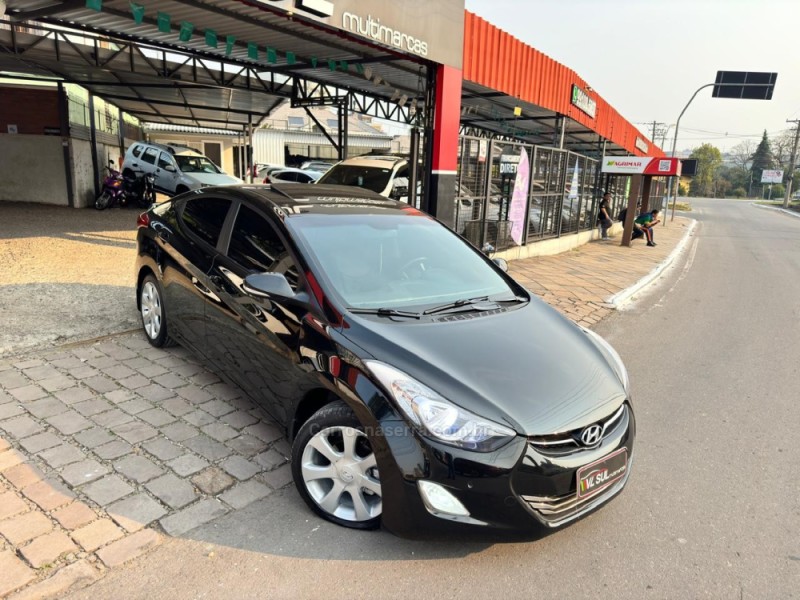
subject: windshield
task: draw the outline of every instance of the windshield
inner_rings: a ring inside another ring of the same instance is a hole
[[[203,156],[183,155],[175,155],[174,157],[179,166],[180,170],[185,173],[212,173],[217,174],[221,172],[209,159]]]
[[[328,170],[317,182],[321,184],[337,184],[361,187],[381,194],[386,188],[391,177],[392,169],[366,166],[347,165],[339,164]]]
[[[306,250],[309,261],[316,266],[315,274],[328,283],[350,308],[362,309],[423,307],[483,296],[511,297],[516,293],[497,272],[488,265],[480,255],[458,236],[432,219],[408,215],[340,214],[333,215],[315,214],[287,219],[286,224]]]

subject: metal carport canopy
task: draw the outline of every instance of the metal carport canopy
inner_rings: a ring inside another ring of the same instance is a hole
[[[7,0],[7,16],[13,27],[0,25],[0,76],[21,73],[36,77],[51,77],[78,84],[142,120],[157,123],[242,130],[249,124],[256,125],[286,98],[323,97],[333,101],[346,99],[352,111],[412,124],[422,113],[426,94],[427,60],[346,37],[317,23],[303,21],[265,5],[232,0],[205,2],[198,0],[147,0],[143,23],[135,24],[128,0],[103,0],[101,12],[86,8],[86,0]],[[172,27],[169,33],[159,31],[156,13],[170,14]],[[179,25],[185,21],[195,26],[188,42],[179,41]],[[205,31],[218,32],[220,48],[206,44]],[[258,44],[259,60],[249,58],[248,42]],[[277,50],[274,64],[266,62],[266,46]],[[229,56],[224,52],[227,35],[236,39]],[[296,63],[289,64],[292,53]]]

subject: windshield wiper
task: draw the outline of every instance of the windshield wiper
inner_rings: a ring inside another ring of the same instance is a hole
[[[422,314],[427,315],[443,312],[454,309],[477,304],[484,302],[498,303],[513,302],[527,302],[527,299],[517,296],[501,299],[492,299],[488,296],[482,296],[473,298],[457,300],[453,302],[425,310]]]
[[[348,308],[349,311],[356,314],[372,314],[380,316],[389,316],[404,317],[420,319],[422,315],[422,313],[398,310],[390,308],[365,309],[353,308]]]

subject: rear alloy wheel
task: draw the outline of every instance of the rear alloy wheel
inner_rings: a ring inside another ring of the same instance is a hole
[[[153,275],[147,275],[143,281],[140,290],[140,310],[143,328],[149,342],[156,347],[162,347],[170,344],[170,340],[167,334],[167,329],[160,285]]]
[[[312,416],[299,431],[294,443],[292,468],[295,484],[306,503],[320,516],[339,525],[360,529],[372,529],[379,526],[382,509],[382,494],[376,459],[367,436],[354,414],[344,402],[339,401],[325,406]]]

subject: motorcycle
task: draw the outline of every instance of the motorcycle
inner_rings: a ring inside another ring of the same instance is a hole
[[[123,175],[111,166],[106,166],[108,173],[103,182],[103,188],[95,203],[95,209],[100,210],[114,206],[125,206],[131,202],[142,208],[148,208],[155,203],[155,196],[154,175],[150,173],[145,173],[138,178],[135,173],[127,172]],[[109,161],[109,165],[113,165],[113,161]]]

